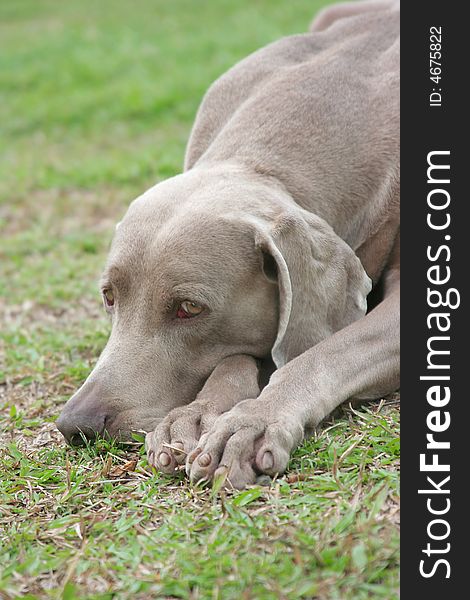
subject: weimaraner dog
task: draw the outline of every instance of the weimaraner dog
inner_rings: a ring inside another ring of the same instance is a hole
[[[242,488],[262,474],[274,475],[285,471],[291,453],[307,432],[347,399],[376,399],[399,387],[399,5],[392,1],[334,5],[319,14],[308,33],[288,37],[261,49],[233,67],[210,87],[201,105],[186,150],[184,173],[156,185],[133,201],[115,233],[101,285],[105,308],[112,316],[112,333],[92,373],[64,408],[56,425],[72,445],[101,434],[125,440],[135,430],[145,430],[149,463],[168,474],[184,463],[191,481],[210,480],[223,475],[234,488]]]

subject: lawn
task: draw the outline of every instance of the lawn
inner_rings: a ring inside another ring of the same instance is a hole
[[[185,144],[199,101],[209,84],[236,61],[261,46],[286,34],[305,31],[315,11],[327,2],[312,0],[173,0],[79,0],[59,3],[54,0],[2,0],[0,7],[0,463],[0,598],[86,598],[285,599],[308,598],[349,600],[398,598],[398,532],[399,420],[398,395],[360,407],[343,407],[294,453],[288,473],[267,485],[232,493],[191,487],[183,476],[175,480],[150,472],[140,445],[121,448],[105,443],[79,450],[67,448],[53,424],[63,404],[90,371],[107,338],[110,325],[101,307],[97,283],[114,227],[131,200],[149,186],[181,170]]]

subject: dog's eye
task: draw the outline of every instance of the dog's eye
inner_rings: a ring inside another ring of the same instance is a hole
[[[203,306],[200,305],[194,302],[188,301],[183,301],[180,305],[176,314],[177,318],[189,318],[194,317],[200,314],[203,310]]]
[[[103,290],[103,296],[106,307],[110,307],[114,306],[114,300],[115,302],[113,290],[109,288]]]

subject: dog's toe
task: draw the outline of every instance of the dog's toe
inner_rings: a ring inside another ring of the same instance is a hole
[[[158,470],[167,473],[173,473],[179,466],[184,464],[188,455],[195,447],[199,438],[200,430],[200,414],[192,408],[186,407],[181,407],[170,412],[157,427],[153,432],[146,435],[146,446],[149,463]]]

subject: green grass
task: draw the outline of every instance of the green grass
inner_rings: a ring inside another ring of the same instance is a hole
[[[199,101],[208,85],[222,72],[253,50],[288,33],[305,31],[315,11],[325,3],[313,0],[271,1],[108,0],[57,2],[53,0],[3,0],[0,4],[0,462],[0,598],[254,598],[387,599],[398,598],[398,534],[399,410],[395,399],[355,409],[344,408],[294,454],[287,474],[268,486],[217,495],[206,489],[191,488],[183,477],[174,480],[151,473],[139,446],[123,449],[105,443],[78,451],[66,448],[53,424],[62,404],[87,375],[105,343],[110,325],[102,312],[96,285],[114,227],[132,198],[157,181],[181,171],[184,148]]]

